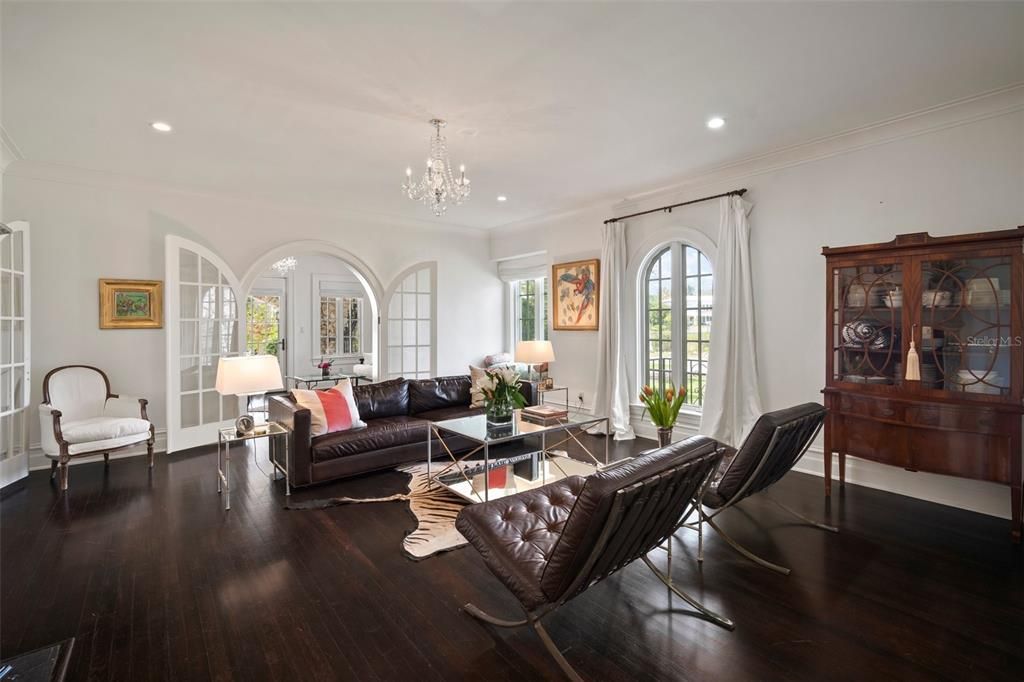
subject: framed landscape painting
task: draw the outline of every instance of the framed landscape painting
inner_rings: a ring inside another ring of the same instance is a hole
[[[154,280],[134,280],[100,279],[99,284],[100,316],[100,329],[125,329],[162,328],[162,282]]]
[[[553,330],[564,330],[596,331],[599,324],[598,302],[601,295],[598,258],[552,265],[553,313]]]

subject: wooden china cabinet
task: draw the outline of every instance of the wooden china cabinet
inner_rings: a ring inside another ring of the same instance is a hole
[[[827,374],[824,395],[828,415],[825,425],[825,495],[831,492],[832,453],[838,453],[840,486],[845,482],[845,458],[849,455],[907,469],[1009,484],[1012,509],[1012,539],[1020,543],[1022,526],[1022,426],[1024,410],[1024,228],[935,238],[925,233],[898,235],[892,242],[822,249],[827,261]],[[920,380],[905,379],[911,340],[916,344],[920,368]]]

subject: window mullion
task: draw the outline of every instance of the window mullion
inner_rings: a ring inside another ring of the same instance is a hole
[[[672,288],[672,302],[671,306],[672,326],[672,381],[675,387],[685,386],[686,344],[686,299],[685,266],[683,246],[679,241],[671,244]]]
[[[543,294],[544,290],[544,278],[536,278],[534,290],[535,291],[534,310],[535,321],[534,328],[534,340],[543,340],[546,336],[546,330],[542,329],[543,321],[544,298]]]

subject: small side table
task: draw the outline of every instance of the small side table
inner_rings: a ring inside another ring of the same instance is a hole
[[[271,464],[274,468],[274,480],[278,480],[277,476],[278,472],[283,473],[285,478],[286,496],[290,496],[290,479],[289,475],[290,465],[289,430],[275,422],[255,426],[253,431],[239,436],[234,427],[219,429],[218,434],[218,472],[217,485],[218,493],[223,494],[225,510],[230,510],[230,449],[232,444],[261,438],[267,438]],[[277,456],[277,443],[279,439],[284,441],[285,465],[282,467]]]
[[[349,379],[353,386],[360,386],[360,381],[365,380],[364,376],[351,373],[332,373],[327,376],[320,375],[298,376],[287,376],[286,379],[292,381],[295,388],[298,389],[304,385],[306,389],[313,389],[321,383],[336,383],[342,379]]]
[[[565,398],[565,403],[554,403],[555,405],[564,406],[567,410],[571,409],[569,398],[569,390],[567,386],[554,386],[551,388],[542,388],[538,387],[537,391],[539,404],[547,404],[546,395],[550,393],[563,392],[564,390]]]

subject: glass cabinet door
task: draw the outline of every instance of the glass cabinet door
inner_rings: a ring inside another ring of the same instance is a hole
[[[902,378],[903,286],[904,271],[900,262],[881,264],[870,264],[833,268],[832,332],[833,380],[851,383],[881,385],[899,384]]]
[[[950,392],[998,396],[1009,396],[1012,387],[1011,360],[1012,346],[1021,341],[1012,337],[1011,301],[1012,297],[1012,256],[963,256],[921,261],[921,300],[912,302],[919,310],[920,329],[921,387]]]

